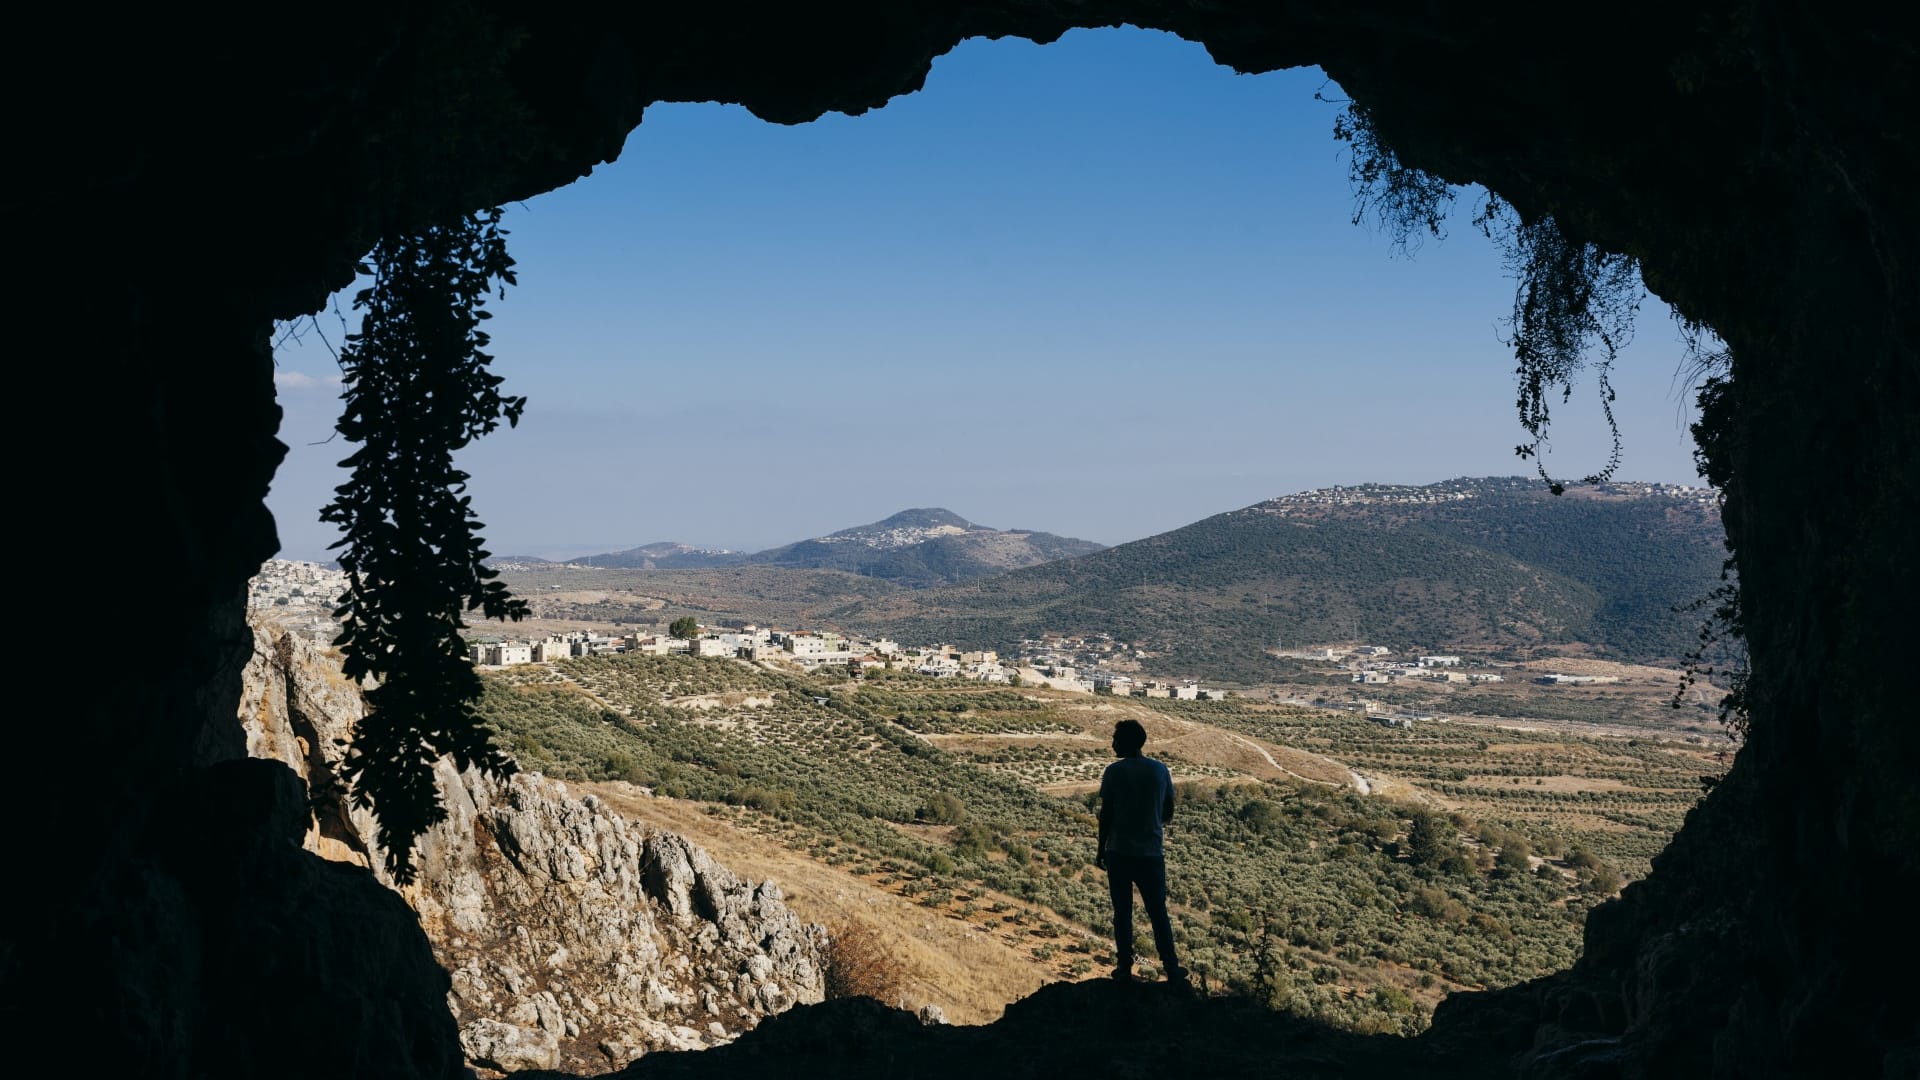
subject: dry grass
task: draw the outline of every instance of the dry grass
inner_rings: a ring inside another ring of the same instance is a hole
[[[775,880],[784,891],[787,904],[805,920],[831,927],[859,923],[898,960],[902,974],[901,999],[908,1008],[937,1003],[951,1023],[986,1024],[1000,1017],[1006,1005],[1037,990],[1043,983],[1066,977],[1056,965],[1035,959],[1015,929],[990,931],[976,918],[971,924],[953,913],[932,911],[878,882],[820,862],[785,846],[779,840],[740,828],[695,802],[637,795],[628,784],[610,782],[575,784],[580,791],[596,793],[612,809],[634,819],[679,833],[706,848],[716,860],[744,877]],[[983,892],[982,903],[1001,900],[1018,909],[1032,906],[991,892]]]

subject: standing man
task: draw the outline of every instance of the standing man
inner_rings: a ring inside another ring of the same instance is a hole
[[[1116,723],[1111,746],[1118,760],[1105,769],[1100,790],[1097,866],[1108,871],[1113,910],[1116,959],[1113,979],[1131,981],[1133,960],[1132,893],[1137,885],[1151,923],[1156,948],[1169,983],[1184,990],[1188,973],[1178,964],[1166,901],[1165,869],[1161,827],[1173,817],[1174,800],[1171,776],[1165,764],[1142,755],[1147,733],[1139,722],[1129,719]]]

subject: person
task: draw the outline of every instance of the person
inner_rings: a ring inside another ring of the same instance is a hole
[[[1116,959],[1113,977],[1124,982],[1132,979],[1133,954],[1132,895],[1136,886],[1151,923],[1155,945],[1168,982],[1184,989],[1188,974],[1178,963],[1166,901],[1166,881],[1162,838],[1164,825],[1173,818],[1174,796],[1170,773],[1163,763],[1142,755],[1147,736],[1143,725],[1128,718],[1115,724],[1111,746],[1118,760],[1106,768],[1101,783],[1096,866],[1107,871],[1113,908]]]

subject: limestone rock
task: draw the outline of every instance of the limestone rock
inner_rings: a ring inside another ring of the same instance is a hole
[[[469,1059],[480,1066],[508,1072],[524,1069],[551,1069],[559,1062],[559,1043],[554,1031],[532,1029],[485,1018],[466,1024],[460,1031],[461,1044]]]
[[[418,840],[418,881],[398,892],[411,904],[452,984],[448,998],[469,1060],[488,1069],[554,1068],[596,1072],[658,1049],[698,1049],[727,1042],[765,1017],[824,999],[823,929],[804,924],[786,907],[777,885],[744,881],[682,837],[630,821],[538,774],[491,778],[440,762],[434,776],[448,818]],[[292,634],[259,627],[240,709],[250,752],[284,762],[309,781],[317,814],[304,827],[307,848],[366,867],[388,886],[371,816],[347,809],[335,773],[364,709],[358,690],[342,678],[337,657]]]

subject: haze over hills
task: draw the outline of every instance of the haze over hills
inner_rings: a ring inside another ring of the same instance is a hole
[[[1045,632],[1109,633],[1153,654],[1149,666],[1206,678],[1253,683],[1272,671],[1269,647],[1360,639],[1396,646],[1489,648],[1583,644],[1599,655],[1642,661],[1674,661],[1696,642],[1700,613],[1674,610],[1704,597],[1718,583],[1724,553],[1716,500],[1707,489],[1619,482],[1554,497],[1539,480],[1485,477],[1414,487],[1374,485],[1313,491],[1278,498],[1141,540],[950,587],[865,599],[832,613],[838,623],[911,640],[1003,648]]]
[[[978,525],[942,508],[908,509],[872,523],[750,554],[719,549],[705,549],[674,542],[661,542],[621,551],[582,557],[573,562],[599,567],[673,570],[745,566],[766,566],[815,570],[834,570],[889,581],[912,588],[951,584],[1102,550],[1102,544],[1031,530],[1001,530]]]

